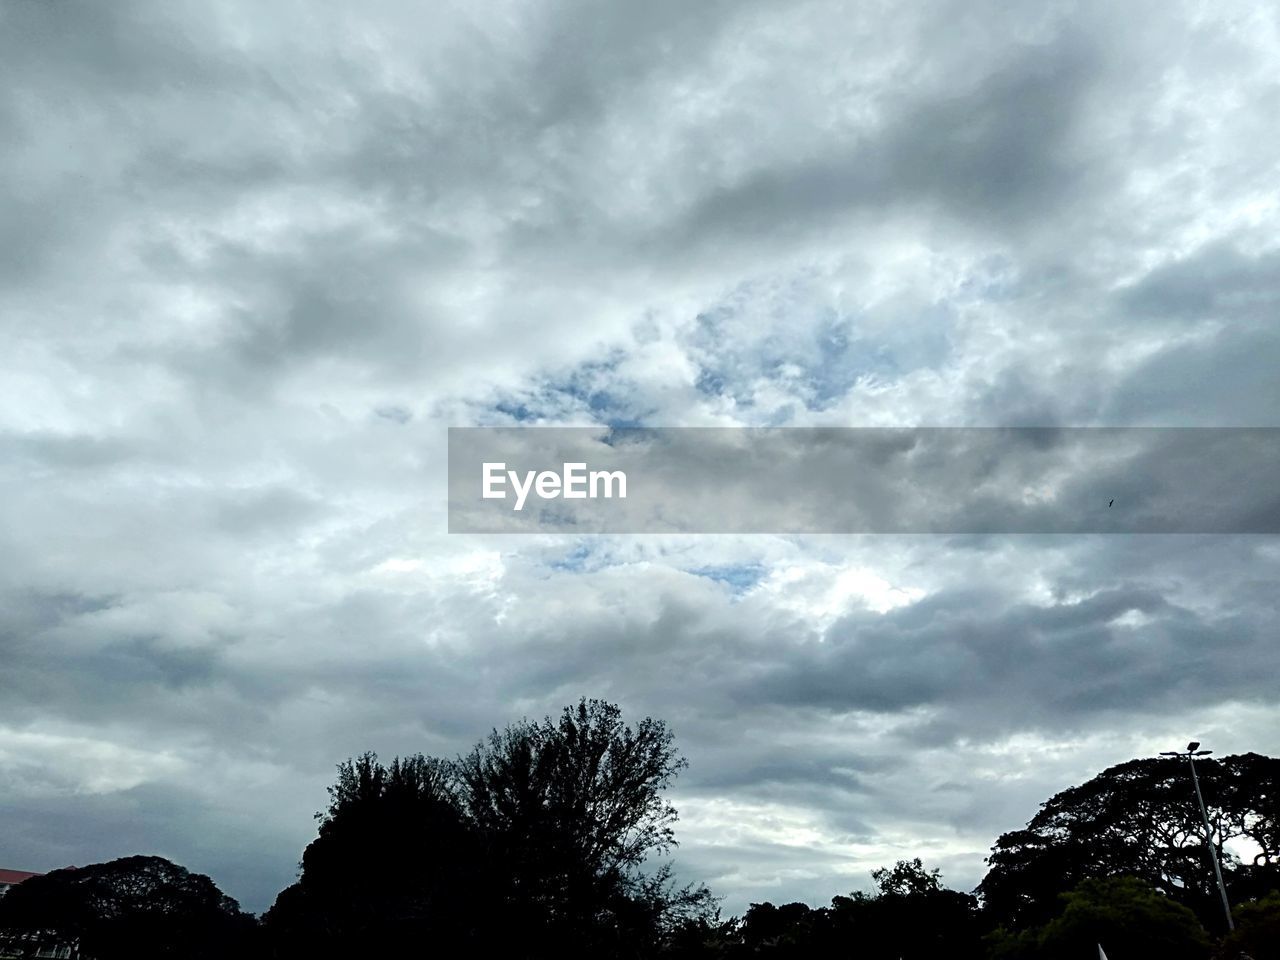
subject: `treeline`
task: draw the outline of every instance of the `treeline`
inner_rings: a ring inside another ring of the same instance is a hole
[[[469,754],[451,761],[418,755],[382,765],[372,753],[342,765],[316,839],[304,852],[299,881],[282,893],[262,921],[277,957],[311,956],[336,944],[393,949],[405,935],[422,942],[498,951],[507,956],[647,956],[686,919],[707,915],[715,906],[706,888],[676,886],[667,870],[644,871],[645,859],[673,847],[676,811],[662,795],[683,765],[664,723],[649,718],[626,725],[615,705],[585,699],[553,721],[523,722],[493,733]]]
[[[663,722],[647,718],[629,725],[611,703],[585,699],[558,716],[497,729],[466,756],[446,759],[416,755],[383,763],[372,753],[341,763],[314,841],[304,850],[299,875],[260,919],[245,914],[209,880],[157,857],[134,857],[29,879],[0,900],[0,929],[59,931],[95,960],[160,957],[322,958],[477,953],[515,958],[884,958],[1094,958],[1100,942],[1112,960],[1134,957],[1280,959],[1280,760],[1251,754],[1201,764],[1201,781],[1220,844],[1240,841],[1249,858],[1221,850],[1237,930],[1228,936],[1184,763],[1164,759],[1132,760],[1051,798],[1026,827],[997,839],[985,878],[973,894],[951,890],[917,859],[876,870],[874,891],[835,896],[828,906],[753,904],[742,916],[725,918],[706,886],[680,885],[653,858],[674,848],[676,812],[663,794],[684,765]]]

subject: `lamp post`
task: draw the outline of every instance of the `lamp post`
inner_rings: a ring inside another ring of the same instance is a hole
[[[1189,764],[1196,796],[1205,827],[1205,841],[1208,848],[1229,930],[1234,930],[1234,924],[1216,849],[1213,839],[1213,832],[1203,799],[1194,763],[1194,758],[1209,755],[1212,751],[1199,749],[1200,743],[1192,740],[1185,751],[1174,751],[1162,752],[1160,756],[1186,757]]]

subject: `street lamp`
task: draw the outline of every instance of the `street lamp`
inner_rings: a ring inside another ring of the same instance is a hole
[[[1191,741],[1185,751],[1176,751],[1162,752],[1160,756],[1185,757],[1188,761],[1191,771],[1195,793],[1205,826],[1205,840],[1212,862],[1221,899],[1229,930],[1234,930],[1234,924],[1213,837],[1213,832],[1202,796],[1194,763],[1194,758],[1209,755],[1212,751],[1199,749],[1200,745],[1199,741]]]

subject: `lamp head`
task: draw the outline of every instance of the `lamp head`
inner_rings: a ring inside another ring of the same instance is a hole
[[[1188,744],[1187,751],[1192,752],[1196,751],[1200,747],[1200,742],[1196,741],[1193,741]]]

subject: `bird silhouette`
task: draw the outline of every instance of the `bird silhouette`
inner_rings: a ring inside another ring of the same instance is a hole
[[[1109,508],[1114,504],[1114,499],[1111,499],[1108,504]]]

